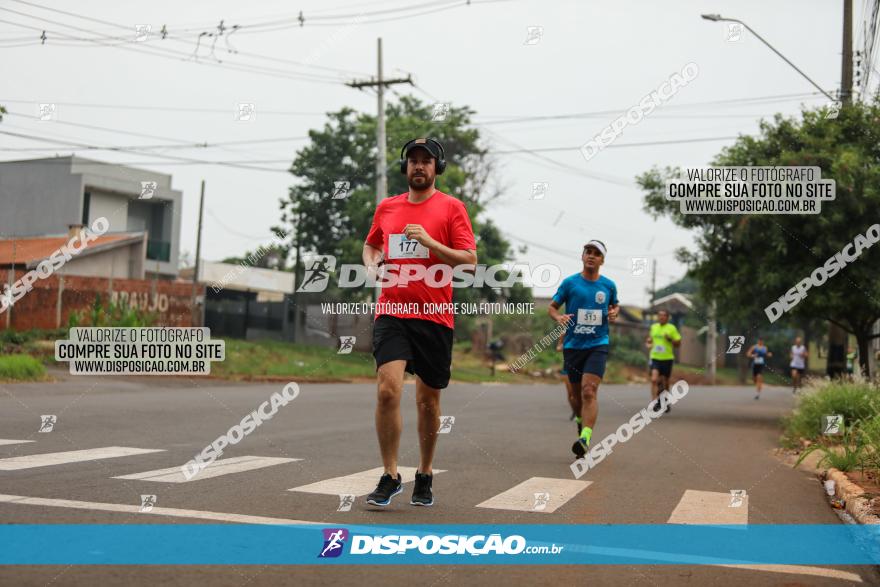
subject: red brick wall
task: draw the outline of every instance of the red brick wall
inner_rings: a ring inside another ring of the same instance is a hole
[[[53,275],[46,279],[37,279],[33,284],[33,289],[0,315],[0,329],[7,329],[7,314],[11,312],[11,329],[19,331],[33,329],[50,329],[67,326],[70,314],[78,311],[87,316],[97,296],[101,295],[105,308],[109,299],[125,300],[157,316],[156,326],[192,326],[192,284],[159,280],[113,279],[111,283],[109,278]],[[61,301],[60,326],[57,320],[57,306],[60,280],[64,277]],[[8,284],[8,270],[0,270],[0,284]],[[16,269],[14,280],[20,279],[26,272]],[[196,290],[196,295],[204,296],[204,288]]]

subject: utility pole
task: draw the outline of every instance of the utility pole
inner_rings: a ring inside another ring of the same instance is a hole
[[[651,291],[651,306],[653,306],[656,296],[656,267],[657,263],[655,258],[652,262],[652,268]]]
[[[378,37],[377,42],[377,154],[376,170],[377,176],[376,201],[377,207],[381,199],[387,195],[387,179],[385,155],[387,142],[386,135],[384,104],[383,63],[382,39]]]
[[[714,298],[710,304],[709,310],[706,351],[707,367],[707,373],[710,384],[714,384],[716,379],[717,349],[717,340],[716,307],[716,303]]]
[[[386,154],[387,150],[386,139],[384,94],[384,87],[396,84],[406,83],[413,85],[411,77],[386,79],[383,76],[383,62],[382,39],[377,38],[377,77],[361,81],[354,80],[345,84],[350,87],[361,89],[368,87],[377,87],[377,151],[376,172],[377,176],[375,201],[377,206],[387,195],[387,167]],[[374,293],[376,302],[382,287],[377,285]]]
[[[852,31],[852,21],[853,17],[852,4],[852,0],[843,0],[843,20],[842,49],[842,61],[841,82],[840,99],[843,104],[847,104],[851,102],[852,98],[853,76]]]
[[[201,183],[198,224],[197,231],[196,253],[195,264],[192,282],[192,315],[193,325],[196,325],[196,290],[199,280],[201,248],[201,244],[203,217],[203,213],[205,190],[205,180],[203,179]],[[203,314],[199,311],[199,316],[198,325],[203,326]],[[207,304],[205,299],[202,304]]]
[[[302,265],[301,256],[301,234],[300,230],[301,218],[301,211],[297,210],[295,221],[295,231],[294,235],[295,243],[294,287],[293,296],[293,308],[294,312],[293,333],[292,342],[300,342],[301,337],[300,334],[301,322],[300,310],[302,297],[298,290],[300,286],[302,277],[300,269]]]
[[[387,170],[386,153],[387,149],[386,142],[384,88],[392,85],[406,83],[413,85],[411,77],[386,79],[383,75],[383,62],[382,39],[377,38],[377,77],[359,81],[354,80],[345,84],[350,87],[361,89],[367,87],[377,87],[377,152],[376,171],[377,175],[376,192],[376,205],[387,195]]]
[[[852,0],[843,0],[843,15],[842,60],[840,98],[842,104],[849,104],[852,98],[853,63],[852,56]],[[848,339],[848,334],[843,328],[832,322],[828,322],[828,329],[829,346],[826,367],[826,373],[833,378],[846,372],[846,358]]]

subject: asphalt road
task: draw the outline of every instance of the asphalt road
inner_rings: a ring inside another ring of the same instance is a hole
[[[157,481],[162,469],[179,467],[259,405],[284,384],[238,384],[206,379],[91,377],[64,377],[57,383],[0,385],[0,439],[32,441],[0,445],[0,494],[44,499],[36,504],[0,498],[0,519],[5,523],[201,523],[200,512],[252,516],[326,522],[333,525],[372,523],[416,524],[499,523],[603,524],[674,524],[683,515],[698,523],[728,523],[694,496],[724,499],[732,489],[745,489],[749,498],[742,509],[719,512],[752,524],[837,524],[842,522],[828,506],[816,478],[783,464],[772,453],[780,434],[779,420],[794,404],[789,389],[768,388],[759,402],[748,387],[693,387],[670,413],[655,421],[580,479],[587,483],[571,489],[572,476],[570,447],[576,436],[561,385],[493,385],[453,384],[442,396],[443,415],[456,417],[449,432],[440,436],[435,466],[434,508],[408,506],[411,482],[390,508],[376,512],[359,495],[350,511],[339,511],[341,487],[358,487],[357,479],[327,482],[381,466],[374,428],[374,386],[369,384],[301,384],[301,395],[224,454],[223,458],[254,456],[278,459],[255,464],[258,468],[175,483]],[[0,585],[231,585],[478,585],[493,583],[540,585],[578,584],[609,585],[799,585],[880,584],[880,575],[873,566],[821,567],[726,568],[709,566],[642,565],[638,566],[423,566],[419,567],[219,566],[9,566],[0,568]],[[599,440],[648,403],[646,386],[603,386],[600,390],[600,417],[593,436]],[[4,468],[4,459],[71,451],[88,451],[103,447],[127,447],[160,451],[105,458],[55,464],[25,459],[25,468]],[[400,465],[414,468],[418,463],[413,385],[406,385]],[[477,506],[526,482],[524,494],[547,490],[549,505],[541,512],[533,502],[512,501],[514,509],[498,509],[499,499]],[[174,515],[137,512],[143,494],[156,495],[156,508],[173,508]],[[52,432],[39,432],[42,414],[58,416]],[[147,472],[152,479],[118,479]],[[128,506],[112,512],[106,503]]]

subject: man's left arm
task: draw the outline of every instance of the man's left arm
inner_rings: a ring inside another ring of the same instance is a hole
[[[461,265],[477,265],[476,244],[471,224],[464,204],[451,206],[450,225],[450,241],[451,247],[443,244],[435,239],[419,224],[408,224],[404,229],[407,238],[414,239],[427,248],[442,262],[454,268]]]
[[[681,336],[677,328],[673,325],[673,336],[670,342],[672,343],[673,347],[679,347],[681,343]]]
[[[619,313],[619,302],[617,294],[616,285],[613,285],[610,290],[610,296],[608,310],[608,318],[609,322],[614,322],[618,319]]]
[[[404,233],[408,239],[412,239],[416,240],[431,251],[440,261],[453,267],[460,265],[476,265],[477,261],[476,251],[473,249],[454,249],[443,244],[436,240],[419,224],[407,224],[404,229]]]

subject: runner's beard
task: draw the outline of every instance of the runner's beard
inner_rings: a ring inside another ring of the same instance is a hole
[[[411,189],[419,190],[423,190],[429,188],[432,182],[431,179],[428,175],[415,176],[415,175],[408,178],[408,184]]]

